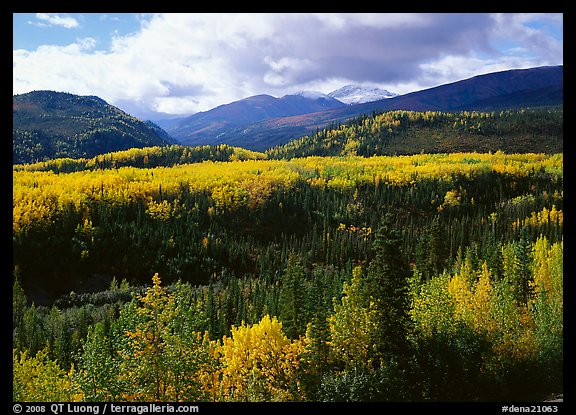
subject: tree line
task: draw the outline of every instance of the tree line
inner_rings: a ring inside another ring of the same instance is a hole
[[[14,171],[51,171],[56,174],[88,170],[113,169],[124,167],[149,168],[162,167],[169,167],[179,164],[199,163],[205,161],[212,161],[219,162],[266,158],[265,154],[223,144],[221,145],[187,146],[175,145],[138,148],[131,148],[127,150],[106,153],[90,158],[55,158],[34,163],[12,165]]]

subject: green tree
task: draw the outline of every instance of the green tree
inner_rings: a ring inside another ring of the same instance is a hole
[[[123,398],[128,400],[193,401],[209,399],[210,390],[204,382],[210,377],[205,374],[212,372],[213,355],[207,334],[193,331],[183,315],[174,293],[169,293],[161,284],[160,277],[156,274],[152,278],[153,284],[144,295],[136,295],[137,303],[136,307],[126,307],[123,312],[136,315],[124,316],[125,321],[136,323],[125,328],[124,333],[126,338],[119,352],[121,360],[120,380],[125,384]]]
[[[415,261],[425,280],[441,274],[447,265],[447,261],[449,253],[446,244],[446,237],[441,225],[439,216],[436,216],[429,227],[419,237],[416,245],[415,254]]]
[[[22,349],[25,345],[25,339],[22,325],[27,304],[27,300],[18,276],[17,275],[14,281],[12,292],[13,296],[13,305],[12,309],[13,317],[13,344],[16,349]]]
[[[409,265],[401,249],[402,239],[399,231],[393,228],[392,214],[386,214],[377,232],[372,248],[374,257],[370,263],[366,280],[366,293],[374,304],[376,315],[376,327],[371,333],[375,356],[375,361],[381,360],[385,361],[405,355],[409,349],[407,339],[410,328],[409,309],[409,280],[411,276]]]
[[[518,303],[525,305],[530,297],[531,291],[532,273],[530,269],[532,261],[531,254],[531,247],[526,235],[525,228],[523,228],[522,237],[517,241],[513,241],[501,247],[500,252],[502,268],[502,273],[503,279],[507,281],[513,290]]]
[[[446,236],[442,229],[439,218],[437,215],[432,222],[430,230],[430,237],[428,245],[428,265],[433,275],[437,276],[444,270],[447,265],[448,251],[446,244]]]
[[[281,279],[281,287],[279,301],[280,314],[279,317],[283,324],[283,329],[287,337],[294,339],[301,335],[303,335],[306,327],[305,304],[304,305],[305,295],[303,287],[305,279],[305,269],[303,264],[301,258],[292,253],[288,259],[287,265],[284,273]]]
[[[531,247],[528,235],[528,231],[526,227],[524,227],[521,232],[521,239],[513,246],[515,247],[514,251],[516,258],[516,267],[515,284],[518,289],[518,296],[521,303],[526,304],[531,294],[532,274],[530,270],[532,259]]]
[[[87,401],[119,401],[123,388],[119,381],[120,369],[120,359],[113,347],[110,337],[106,335],[104,323],[99,322],[90,328],[83,349],[80,359],[78,371],[76,375],[80,386]]]
[[[35,353],[45,347],[47,343],[46,333],[42,319],[37,310],[37,308],[34,302],[32,302],[31,306],[25,310],[22,320],[22,336],[25,340],[26,349],[33,353]]]

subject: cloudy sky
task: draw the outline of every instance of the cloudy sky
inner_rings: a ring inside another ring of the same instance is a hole
[[[439,13],[425,14],[332,14],[328,13],[218,14],[98,14],[15,13],[13,17],[13,94],[46,89],[85,95],[96,95],[138,117],[156,119],[172,115],[188,115],[253,95],[265,93],[278,97],[304,90],[311,90],[327,93],[351,83],[380,87],[396,93],[405,93],[463,79],[480,74],[508,69],[563,64],[563,14],[443,14]]]

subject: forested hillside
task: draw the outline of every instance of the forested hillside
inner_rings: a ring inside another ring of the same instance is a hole
[[[399,110],[360,116],[341,125],[331,125],[313,134],[296,139],[284,145],[269,149],[265,152],[272,158],[287,158],[313,156],[356,155],[366,156],[379,155],[391,155],[475,151],[486,152],[499,150],[509,153],[539,152],[550,153],[563,152],[563,107],[544,107],[513,110],[507,110],[486,112],[470,111],[451,112],[431,111],[422,112]]]
[[[186,159],[189,149],[163,148],[136,150],[83,161],[63,161],[13,168],[13,328],[14,401],[72,400],[103,401],[343,401],[508,401],[539,400],[563,387],[563,157],[561,153],[561,112],[538,113],[540,127],[536,128],[529,111],[498,115],[395,112],[358,119],[349,126],[318,132],[319,143],[335,156],[263,160],[257,152],[190,164],[160,162],[166,154]],[[521,137],[549,137],[550,149],[538,153],[473,152],[426,154],[362,157],[411,139],[409,132],[415,127],[442,135],[454,130],[481,139],[483,130],[509,144]],[[271,151],[268,155],[280,158],[314,154],[316,146]],[[374,127],[376,139],[364,133]]]
[[[214,161],[218,162],[247,160],[254,159],[267,159],[266,154],[226,145],[191,147],[193,146],[170,145],[172,146],[159,146],[138,148],[102,154],[91,158],[60,158],[34,163],[13,165],[13,171],[51,171],[55,173],[67,173],[86,170],[114,169],[122,167],[152,168],[159,167],[169,167],[181,164],[197,163],[205,161]]]
[[[93,157],[99,154],[138,147],[173,144],[175,141],[159,128],[151,123],[145,123],[98,98],[94,96],[83,96],[51,91],[34,91],[29,93],[13,96],[13,163],[28,163],[62,157]]]

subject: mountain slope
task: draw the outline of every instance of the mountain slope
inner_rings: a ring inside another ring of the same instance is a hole
[[[477,76],[463,80],[403,95],[384,101],[380,101],[374,106],[385,110],[404,109],[421,111],[430,110],[448,111],[455,110],[467,110],[488,109],[494,107],[490,104],[490,100],[499,101],[498,107],[504,108],[517,107],[524,104],[515,100],[508,101],[505,97],[520,94],[530,96],[536,91],[541,91],[550,88],[551,93],[563,86],[563,66],[548,66],[527,69],[502,71]],[[533,103],[539,105],[557,105],[563,103],[555,100],[549,104],[549,98],[540,94],[540,98]]]
[[[552,66],[499,72],[476,76],[468,79],[386,99],[354,105],[345,105],[325,111],[312,112],[266,119],[251,123],[247,122],[239,126],[229,126],[228,131],[219,137],[197,135],[198,140],[194,144],[204,144],[223,143],[256,151],[263,151],[268,148],[286,143],[301,136],[312,134],[331,123],[343,123],[347,120],[365,114],[399,109],[419,111],[429,111],[489,110],[556,105],[563,105],[563,66]],[[202,128],[199,123],[196,128]],[[200,138],[208,141],[204,143]]]
[[[484,112],[480,111],[455,111],[451,112],[394,110],[372,115],[357,117],[333,128],[325,128],[316,133],[293,140],[286,144],[269,149],[265,152],[270,158],[283,159],[313,156],[338,156],[357,155],[367,157],[378,155],[407,155],[423,153],[486,152],[503,151],[507,153],[563,153],[563,110],[561,106],[518,109]]]
[[[98,98],[93,96],[83,96],[51,91],[36,91],[13,96],[13,163],[17,164],[45,160],[60,157],[92,157],[99,154],[132,148],[171,144],[175,142],[163,130],[151,123],[145,123]]]
[[[291,116],[337,108],[344,106],[342,102],[323,94],[304,92],[293,95],[287,95],[281,98],[276,98],[269,95],[257,95],[217,107],[211,110],[195,114],[177,121],[171,120],[167,125],[168,132],[183,144],[192,145],[203,144],[219,144],[227,142],[227,134],[231,130],[272,118]]]

